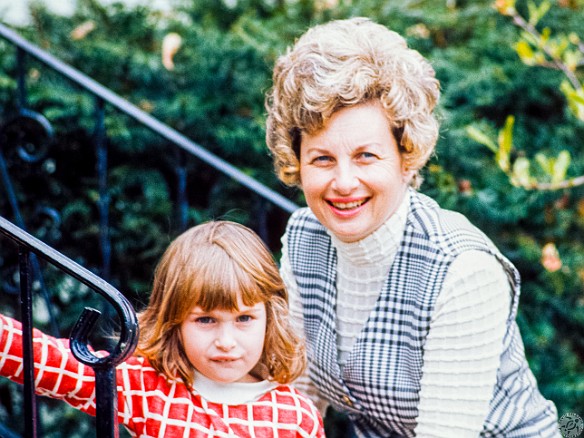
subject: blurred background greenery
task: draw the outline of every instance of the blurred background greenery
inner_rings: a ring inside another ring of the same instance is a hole
[[[442,98],[439,109],[442,126],[437,151],[424,172],[425,182],[420,190],[435,198],[443,207],[460,211],[487,234],[522,273],[523,286],[518,319],[529,361],[543,394],[555,402],[560,415],[571,411],[584,416],[584,190],[579,178],[584,172],[584,94],[582,90],[584,1],[580,0],[521,1],[499,0],[169,0],[170,8],[154,9],[147,5],[78,0],[71,15],[59,15],[40,0],[30,2],[30,22],[13,26],[20,34],[277,191],[302,205],[301,193],[284,188],[275,178],[264,140],[264,94],[269,87],[273,62],[308,26],[340,17],[367,16],[406,36],[410,45],[432,61],[442,86]],[[99,271],[98,230],[92,98],[46,68],[31,62],[27,68],[28,105],[52,121],[56,139],[40,164],[23,163],[13,151],[3,149],[25,218],[33,218],[39,207],[50,206],[60,212],[58,227],[30,219],[29,230],[84,266]],[[176,232],[173,220],[175,150],[159,137],[112,109],[105,111],[108,143],[112,259],[111,282],[128,296],[138,309],[147,301],[154,264]],[[253,222],[254,200],[239,186],[196,160],[188,160],[188,225],[212,218],[226,218],[245,223]],[[63,336],[94,297],[78,283],[47,272],[52,301]],[[41,406],[43,437],[82,437],[92,433],[92,419],[48,401]],[[0,123],[16,111],[15,49],[0,39]],[[0,388],[0,420],[21,433],[19,389],[2,381]],[[286,214],[272,209],[269,218],[268,244],[278,258]],[[3,240],[0,249],[0,282],[11,282],[16,256]],[[17,315],[15,296],[5,292],[0,297],[2,311]],[[49,321],[41,300],[34,304],[36,325],[43,329]],[[343,437],[342,419],[330,418],[326,436]],[[7,199],[1,191],[0,214],[12,220]]]

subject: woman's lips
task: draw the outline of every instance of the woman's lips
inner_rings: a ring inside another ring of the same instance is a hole
[[[332,198],[326,199],[327,204],[328,204],[335,215],[339,216],[344,218],[353,216],[359,213],[364,207],[370,198],[362,197],[364,198]]]

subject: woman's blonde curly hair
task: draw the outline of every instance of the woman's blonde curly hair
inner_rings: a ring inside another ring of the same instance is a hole
[[[433,111],[439,99],[440,88],[433,69],[427,60],[415,50],[409,48],[404,38],[389,29],[366,18],[353,18],[345,20],[337,20],[311,28],[283,55],[277,59],[273,74],[273,86],[266,96],[266,108],[268,112],[266,142],[272,154],[276,171],[281,181],[290,186],[300,186],[299,166],[300,144],[303,133],[313,134],[322,129],[331,115],[340,109],[377,99],[385,110],[407,169],[416,171],[411,185],[417,188],[421,181],[418,172],[427,162],[434,150],[438,137],[439,126]]]

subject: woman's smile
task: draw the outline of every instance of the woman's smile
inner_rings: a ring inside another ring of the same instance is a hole
[[[367,202],[368,202],[369,198],[360,198],[355,200],[349,199],[346,200],[342,199],[327,199],[326,201],[331,207],[333,213],[341,217],[349,217],[358,214],[362,209]]]

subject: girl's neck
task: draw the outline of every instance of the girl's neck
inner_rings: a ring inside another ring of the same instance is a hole
[[[195,370],[193,389],[200,395],[208,401],[215,403],[234,405],[247,403],[256,400],[262,396],[267,392],[279,384],[265,380],[256,380],[252,382],[241,382],[223,383],[212,380]]]

